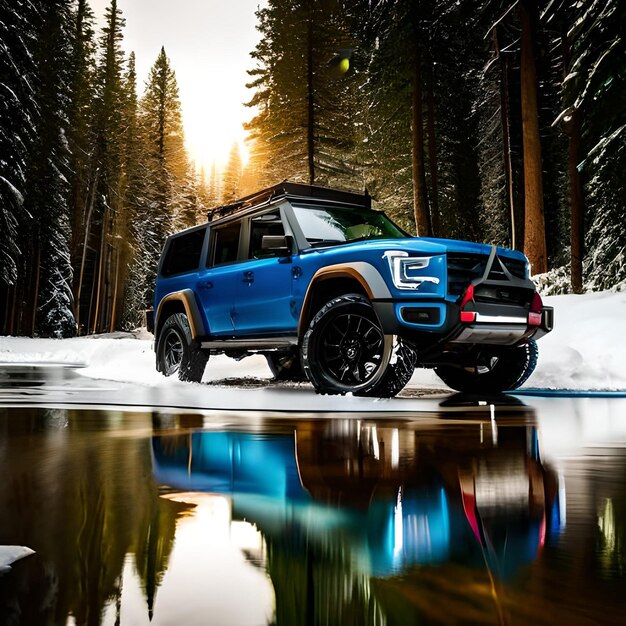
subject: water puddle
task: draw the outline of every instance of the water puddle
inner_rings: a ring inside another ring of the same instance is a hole
[[[0,624],[320,624],[507,623],[621,623],[626,605],[626,452],[622,430],[608,429],[594,442],[575,414],[559,419],[547,404],[536,410],[517,401],[478,408],[457,397],[456,412],[413,417],[328,415],[317,417],[188,413],[32,408],[0,409],[0,546],[24,546],[35,551],[0,573]],[[559,429],[575,425],[581,429],[577,447],[558,438]]]

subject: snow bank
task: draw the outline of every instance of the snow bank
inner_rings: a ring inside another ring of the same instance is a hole
[[[555,308],[555,330],[539,340],[540,357],[538,367],[525,386],[571,389],[616,390],[626,390],[626,292],[603,292],[594,294],[553,296],[544,299],[545,303]]]
[[[529,387],[589,390],[626,390],[626,293],[603,292],[594,294],[553,296],[544,299],[547,304],[555,308],[555,330],[539,341],[540,353],[539,366],[524,386]],[[47,362],[85,364],[80,373],[88,377],[156,386],[175,386],[181,384],[177,380],[165,378],[156,372],[150,334],[140,333],[120,333],[63,340],[0,337],[0,363]],[[261,383],[272,378],[263,356],[253,356],[237,362],[224,356],[210,358],[203,382],[217,382],[230,378],[242,379],[252,378]],[[430,370],[417,370],[411,381],[410,386],[444,389],[442,382]]]
[[[155,370],[155,357],[152,347],[152,336],[144,332],[136,333],[117,333],[83,337],[62,340],[15,337],[0,337],[0,369],[3,363],[52,363],[75,364],[79,367],[78,372],[86,377],[154,386],[185,384],[174,378],[165,378]],[[220,355],[211,358],[205,372],[203,382],[210,382],[227,378],[253,377],[259,379],[268,379],[272,377],[264,357],[257,356],[251,357],[239,363],[227,357]]]

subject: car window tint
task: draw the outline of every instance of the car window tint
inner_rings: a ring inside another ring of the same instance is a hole
[[[186,234],[175,237],[171,240],[162,271],[163,276],[168,276],[193,271],[197,269],[199,265],[206,229],[198,229]]]
[[[241,228],[241,222],[234,222],[213,230],[213,265],[218,265],[235,262],[238,258],[238,251]]]
[[[267,213],[251,219],[251,231],[248,258],[255,259],[277,256],[281,253],[276,250],[263,249],[262,243],[263,237],[268,235],[275,236],[284,236],[285,232],[279,213]]]

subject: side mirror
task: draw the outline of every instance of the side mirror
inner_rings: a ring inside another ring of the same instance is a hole
[[[277,256],[287,256],[291,255],[292,251],[293,238],[291,236],[275,235],[264,235],[262,238],[262,250],[267,251]]]

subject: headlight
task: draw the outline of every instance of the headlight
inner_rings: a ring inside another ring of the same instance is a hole
[[[403,251],[388,251],[382,256],[388,260],[394,285],[399,289],[418,289],[422,283],[427,282],[439,285],[440,279],[436,277],[423,275],[422,271],[428,267],[430,262],[430,257],[409,257],[408,253]]]

